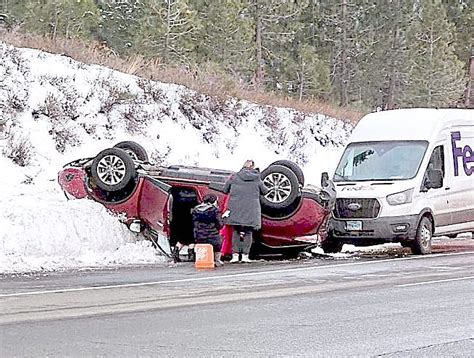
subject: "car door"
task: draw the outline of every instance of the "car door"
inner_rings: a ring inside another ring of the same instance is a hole
[[[148,225],[150,229],[168,236],[169,234],[169,225],[172,201],[172,197],[170,194],[171,186],[164,182],[151,177],[145,177],[144,180],[141,192],[141,196],[139,202],[139,217]]]

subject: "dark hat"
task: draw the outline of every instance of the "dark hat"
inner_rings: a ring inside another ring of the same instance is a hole
[[[203,201],[206,203],[211,203],[211,204],[217,201],[217,196],[214,194],[208,194],[203,197]]]

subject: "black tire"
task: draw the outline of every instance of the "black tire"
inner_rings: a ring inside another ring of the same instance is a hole
[[[433,232],[432,223],[430,219],[426,216],[421,219],[417,229],[415,239],[412,246],[412,252],[415,254],[421,254],[419,255],[430,254],[432,251],[432,240]]]
[[[111,148],[101,151],[94,159],[91,166],[91,172],[92,178],[98,187],[103,190],[110,192],[115,192],[125,188],[135,177],[136,173],[134,163],[132,159],[124,150],[117,148]]]
[[[448,238],[453,239],[457,238],[458,234],[450,234],[446,235]]]
[[[341,251],[343,246],[343,243],[337,241],[337,240],[328,238],[321,243],[321,247],[326,254],[329,253],[337,253]]]
[[[123,150],[128,153],[133,160],[138,160],[144,162],[148,162],[149,160],[148,155],[145,149],[139,144],[135,142],[131,141],[124,141],[119,143],[118,143],[113,147],[115,148],[119,148]]]
[[[271,165],[262,171],[261,176],[265,186],[270,189],[269,193],[261,197],[261,201],[262,207],[274,210],[286,209],[293,204],[300,194],[299,183],[297,178],[293,171],[285,166],[277,165]]]
[[[304,174],[301,168],[295,163],[289,160],[279,160],[274,162],[270,165],[280,165],[288,168],[293,171],[297,178],[299,183],[300,183],[303,187],[305,183],[305,179]]]
[[[407,247],[411,248],[413,245],[413,241],[409,241],[405,240],[400,242],[401,246],[405,248]]]

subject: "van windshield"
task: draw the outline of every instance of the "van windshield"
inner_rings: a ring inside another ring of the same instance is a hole
[[[370,142],[352,143],[348,145],[335,172],[334,179],[335,182],[348,181],[369,181],[392,180],[399,180],[410,179],[416,176],[428,144],[426,141],[385,141],[383,142]]]

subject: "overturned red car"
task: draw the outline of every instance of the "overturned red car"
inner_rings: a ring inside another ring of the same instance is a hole
[[[97,201],[110,210],[120,215],[124,223],[134,232],[142,232],[155,243],[159,234],[165,235],[169,240],[171,246],[193,235],[191,213],[191,209],[202,201],[205,194],[212,193],[217,194],[222,211],[225,194],[223,192],[224,183],[234,172],[222,170],[177,165],[164,167],[151,164],[144,148],[137,143],[128,141],[102,151],[92,158],[79,159],[65,165],[58,175],[58,181],[68,198],[87,198]],[[324,173],[320,187],[310,186],[304,187],[304,176],[302,171],[294,162],[281,160],[273,163],[261,172],[262,181],[270,190],[268,194],[261,197],[262,213],[262,229],[255,234],[251,255],[256,256],[262,254],[275,254],[294,255],[307,248],[324,242],[327,236],[326,225],[335,201],[335,191],[332,183]]]

